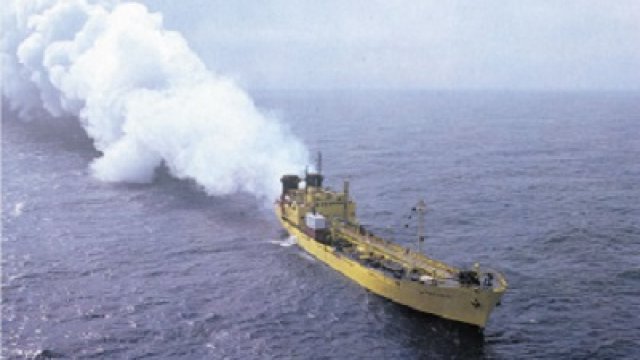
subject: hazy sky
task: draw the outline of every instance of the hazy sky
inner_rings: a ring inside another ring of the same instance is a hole
[[[562,1],[525,0],[437,1],[276,1],[146,0],[151,9],[163,12],[167,28],[181,31],[210,68],[231,76],[248,88],[411,88],[572,89],[640,89],[640,0]]]

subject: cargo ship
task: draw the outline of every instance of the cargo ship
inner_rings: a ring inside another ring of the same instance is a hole
[[[424,255],[421,248],[424,241],[424,218],[426,207],[424,201],[419,201],[412,210],[417,220],[417,246],[412,249],[381,238],[359,224],[356,214],[356,205],[349,193],[349,182],[345,180],[343,190],[339,193],[323,186],[324,177],[321,173],[321,156],[314,172],[305,171],[304,178],[294,175],[285,175],[281,177],[282,191],[274,206],[276,214],[282,225],[299,246],[316,258],[375,294],[422,312],[435,315],[443,318],[484,328],[494,307],[500,304],[501,298],[507,288],[507,282],[503,274],[497,271],[480,267],[477,263],[468,269],[457,268]]]

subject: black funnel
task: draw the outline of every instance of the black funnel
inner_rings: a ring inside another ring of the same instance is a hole
[[[307,187],[311,186],[314,187],[322,187],[323,179],[323,175],[319,174],[312,173],[306,175],[305,182]]]
[[[298,189],[299,184],[301,180],[299,176],[295,175],[285,175],[281,177],[282,187],[282,196],[284,196],[289,190],[293,190]]]

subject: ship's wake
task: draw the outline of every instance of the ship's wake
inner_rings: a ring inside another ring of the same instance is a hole
[[[289,237],[283,240],[272,240],[268,241],[272,244],[277,245],[284,247],[289,247],[296,244],[297,243],[297,239],[293,236],[289,236]]]
[[[3,12],[2,55],[3,94],[22,119],[49,118],[71,116],[78,118],[101,155],[91,163],[93,176],[105,181],[152,182],[157,168],[164,164],[175,178],[195,180],[207,193],[216,195],[245,191],[270,200],[277,194],[279,175],[300,169],[308,162],[306,148],[278,120],[259,111],[249,96],[229,79],[212,72],[190,48],[181,34],[164,28],[161,14],[149,12],[143,4],[102,1],[93,3],[85,0],[53,1],[8,1]]]

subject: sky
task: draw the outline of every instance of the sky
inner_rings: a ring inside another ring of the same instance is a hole
[[[281,1],[143,0],[149,8],[162,13],[167,28],[180,31],[209,68],[232,77],[243,86],[250,89],[314,89],[371,88],[588,90],[640,90],[640,0],[581,0],[549,1],[545,0],[407,1]]]

